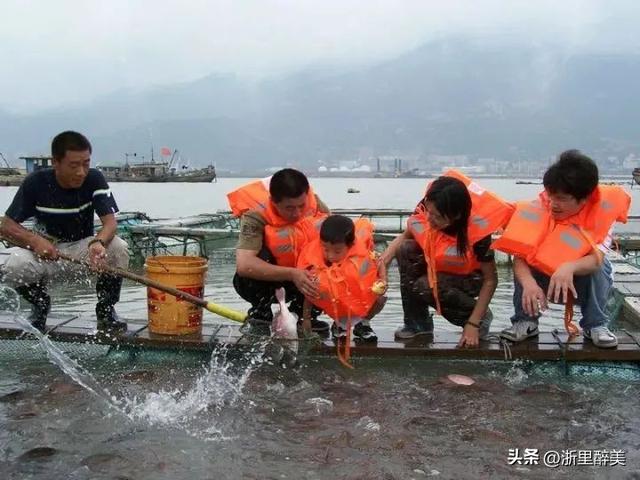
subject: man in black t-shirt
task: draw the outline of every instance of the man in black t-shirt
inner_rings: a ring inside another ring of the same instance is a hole
[[[124,268],[128,267],[129,258],[126,242],[116,236],[117,224],[115,217],[118,208],[107,183],[100,171],[90,168],[91,144],[82,134],[71,131],[66,131],[56,136],[52,143],[53,168],[38,170],[26,176],[7,211],[0,227],[0,234],[20,247],[11,248],[11,254],[2,267],[3,281],[16,288],[17,292],[32,305],[30,320],[35,327],[43,331],[50,308],[50,299],[45,286],[51,278],[77,273],[78,266],[58,259],[59,253],[87,260],[97,268],[102,264]],[[122,278],[100,273],[97,280],[96,289],[98,300],[96,308],[98,330],[107,331],[121,331],[127,328],[126,323],[118,321],[114,306],[119,301]],[[35,233],[26,229],[20,223],[31,217],[35,217],[36,225]],[[103,223],[100,232],[94,236],[94,211]]]

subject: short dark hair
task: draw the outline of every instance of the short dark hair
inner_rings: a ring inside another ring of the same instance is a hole
[[[564,193],[570,195],[579,201],[585,199],[598,187],[599,177],[598,167],[592,159],[578,150],[572,150],[568,150],[560,154],[556,162],[548,168],[543,177],[543,182],[545,189],[551,193]]]
[[[297,198],[309,191],[309,183],[307,177],[301,172],[297,170],[289,168],[285,168],[275,173],[270,180],[269,190],[271,198],[275,202],[279,202],[285,198]]]
[[[61,160],[65,156],[67,151],[73,151],[80,152],[88,150],[91,154],[92,150],[92,147],[88,139],[83,135],[74,131],[64,131],[54,137],[51,146],[52,157],[56,160]]]
[[[341,215],[331,215],[323,221],[320,231],[320,237],[321,241],[333,244],[345,244],[350,247],[354,244],[355,238],[355,226],[353,221],[348,217]]]

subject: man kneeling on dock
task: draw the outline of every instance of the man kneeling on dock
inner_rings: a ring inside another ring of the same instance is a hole
[[[289,168],[278,171],[269,179],[255,181],[228,194],[229,205],[234,215],[240,218],[240,234],[236,252],[236,264],[237,270],[233,283],[238,294],[251,304],[247,320],[256,334],[268,334],[272,316],[271,304],[275,302],[275,289],[284,285],[286,291],[286,298],[291,300],[290,310],[301,318],[305,296],[316,298],[318,291],[314,276],[309,272],[295,266],[301,249],[312,237],[305,229],[308,223],[301,221],[310,217],[318,219],[318,227],[329,210],[315,195],[305,175],[301,172]],[[315,318],[322,312],[314,307],[311,316],[311,326],[314,331],[328,331],[328,324]]]
[[[44,330],[51,303],[46,287],[49,279],[78,274],[79,267],[58,258],[60,253],[73,257],[87,260],[96,267],[104,264],[121,268],[128,268],[129,258],[126,242],[115,235],[117,228],[115,216],[119,209],[100,170],[90,168],[91,144],[82,134],[71,131],[66,131],[56,136],[52,143],[53,168],[34,171],[26,177],[17,192],[0,225],[0,235],[20,247],[10,249],[11,253],[1,269],[3,282],[15,288],[18,293],[31,304],[32,310],[29,318],[34,327]],[[118,321],[114,306],[119,301],[122,282],[122,278],[100,273],[97,280],[96,289],[98,300],[96,307],[97,325],[99,330],[113,332],[126,330],[126,323]],[[25,229],[20,223],[35,216],[36,232]],[[102,226],[101,232],[94,236],[94,211],[99,216]]]
[[[611,264],[605,256],[611,242],[611,233],[614,222],[626,222],[631,198],[621,187],[600,185],[598,169],[593,160],[575,149],[561,153],[558,159],[545,173],[543,178],[544,190],[537,200],[517,203],[515,212],[501,237],[493,244],[493,248],[514,255],[514,314],[511,319],[513,326],[502,331],[501,337],[518,342],[538,335],[538,318],[549,302],[565,304],[565,325],[569,334],[578,334],[578,329],[571,323],[574,302],[580,306],[582,317],[580,323],[585,337],[601,348],[617,347],[617,338],[608,328],[609,316],[606,305],[613,282]]]

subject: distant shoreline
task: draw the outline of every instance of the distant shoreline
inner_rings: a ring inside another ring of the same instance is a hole
[[[370,174],[365,174],[361,172],[355,173],[350,173],[332,172],[327,174],[314,172],[303,172],[310,178],[338,178],[361,179],[426,179],[435,178],[442,173],[437,173],[421,175],[400,175],[384,174],[380,175]],[[542,174],[536,175],[512,175],[490,174],[467,174],[474,179],[494,179],[517,180],[542,180]],[[217,178],[263,178],[272,174],[265,172],[255,172],[229,173],[217,172]],[[600,173],[600,179],[623,180],[632,181],[632,174],[616,174]]]

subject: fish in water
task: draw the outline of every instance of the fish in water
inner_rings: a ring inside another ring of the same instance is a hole
[[[296,314],[290,312],[285,302],[285,290],[283,287],[276,289],[276,296],[279,306],[279,311],[274,317],[272,323],[272,338],[282,346],[282,356],[277,360],[283,361],[287,364],[295,363],[295,356],[298,351],[298,340],[297,325],[298,319]],[[288,355],[294,357],[293,362],[284,359]]]
[[[0,396],[0,403],[11,403],[18,402],[26,398],[27,396],[25,392],[21,390],[17,390]]]
[[[49,447],[36,447],[24,453],[18,457],[18,461],[36,461],[45,460],[54,455],[59,451],[55,448]]]
[[[458,374],[450,374],[445,377],[445,383],[449,382],[455,385],[468,386],[475,384],[475,380],[470,377]]]

